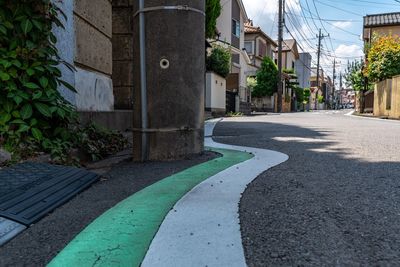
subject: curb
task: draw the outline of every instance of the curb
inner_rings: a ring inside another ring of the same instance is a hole
[[[144,189],[118,204],[99,217],[70,242],[47,266],[78,266],[82,267],[89,266],[140,266],[152,240],[164,219],[175,203],[196,185],[223,170],[251,158],[252,154],[221,149],[213,149],[211,150],[222,154],[224,156],[190,168],[179,173],[168,177]]]
[[[167,215],[151,244],[142,265],[144,267],[165,266],[169,267],[204,266],[246,266],[245,258],[240,229],[239,212],[239,204],[242,194],[250,183],[265,171],[288,160],[288,155],[269,150],[228,145],[217,143],[210,138],[206,138],[206,145],[214,148],[235,150],[254,154],[253,158],[226,169],[206,180],[194,188],[181,199],[177,203],[172,211]],[[212,132],[217,122],[215,121],[206,124],[206,132]]]

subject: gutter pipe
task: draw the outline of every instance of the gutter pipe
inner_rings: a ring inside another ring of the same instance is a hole
[[[141,159],[143,162],[148,160],[148,140],[147,131],[148,127],[147,104],[147,81],[146,58],[146,52],[145,29],[145,15],[142,11],[139,14],[139,24],[140,54],[140,74],[141,84],[140,88],[141,92],[141,117],[142,139],[141,148],[142,152],[141,155]],[[139,0],[139,10],[144,10],[144,0]]]

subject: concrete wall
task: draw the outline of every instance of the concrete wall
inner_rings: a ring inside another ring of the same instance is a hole
[[[393,78],[392,83],[392,95],[391,110],[390,117],[398,119],[399,117],[400,119],[400,76],[397,76]]]
[[[74,4],[72,0],[68,0],[62,2],[54,0],[58,7],[60,7],[66,15],[67,19],[65,21],[64,17],[60,16],[60,18],[65,28],[54,27],[53,32],[58,40],[56,46],[59,52],[61,59],[74,66],[75,40],[75,35],[73,13],[74,8]],[[59,67],[62,73],[62,79],[75,87],[75,73],[64,65],[60,65]],[[59,89],[62,96],[71,103],[75,105],[76,94],[69,90],[62,85]]]
[[[112,36],[113,54],[113,71],[112,75],[114,88],[115,106],[114,104],[115,109],[132,109],[133,103],[133,10],[132,1],[124,0],[114,0],[112,4],[113,18]]]
[[[218,113],[225,113],[226,107],[226,80],[222,77],[209,71],[206,75],[206,96],[205,100],[206,106],[206,110]]]
[[[79,93],[76,99],[76,104],[78,109],[84,111],[108,111],[113,110],[114,102],[113,90],[111,77],[112,73],[112,6],[110,0],[97,0],[95,7],[92,0],[75,0],[74,17],[76,39],[75,54],[75,63],[78,68],[75,78],[75,87]]]
[[[62,9],[67,16],[67,20],[64,22],[66,30],[58,29],[54,29],[55,34],[59,41],[57,45],[61,56],[65,60],[76,67],[76,72],[73,72],[66,68],[61,66],[63,77],[66,81],[75,86],[79,94],[75,94],[62,87],[60,88],[61,94],[81,111],[109,111],[113,110],[114,102],[113,90],[111,77],[112,71],[112,45],[111,41],[112,33],[112,15],[111,0],[97,0],[95,7],[92,0],[64,0],[66,1],[55,1]]]
[[[274,111],[275,103],[275,97],[273,96],[264,96],[266,97],[258,98],[252,98],[252,102],[256,110],[257,111],[272,112]]]
[[[375,84],[374,95],[374,115],[377,116],[389,116],[390,110],[391,109],[387,109],[388,101],[388,93],[390,93],[391,85],[392,81],[390,80],[386,80]]]
[[[386,80],[379,83],[375,84],[374,97],[374,115],[381,117],[386,117],[398,119],[400,118],[400,76],[396,76],[391,79]]]
[[[112,82],[109,76],[80,68],[76,67],[77,71],[75,75],[75,79],[76,89],[78,91],[78,95],[75,101],[76,105],[80,111],[109,111],[113,110],[114,103],[113,100],[113,91],[109,89],[112,88]]]

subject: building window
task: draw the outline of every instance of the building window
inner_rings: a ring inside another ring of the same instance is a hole
[[[236,21],[238,20],[232,19],[232,34],[239,38],[240,38],[240,22]]]
[[[264,44],[260,39],[258,43],[259,47],[258,56],[262,57],[262,58],[266,56],[267,55],[266,52],[267,47],[266,44]]]
[[[253,53],[254,55],[253,48],[253,42],[249,41],[248,41],[244,43],[244,47],[248,54],[252,55]]]
[[[292,61],[292,68],[294,71],[295,67],[295,63],[296,62]]]

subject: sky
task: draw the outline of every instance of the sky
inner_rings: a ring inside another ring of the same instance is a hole
[[[393,12],[400,12],[400,3],[395,0],[286,0],[286,8],[285,23],[289,30],[285,30],[284,39],[292,39],[292,35],[299,42],[301,52],[310,52],[313,57],[313,65],[316,65],[317,59],[316,53],[318,40],[317,35],[321,27],[323,35],[330,35],[322,40],[322,50],[321,65],[326,73],[332,77],[334,57],[336,59],[338,72],[344,71],[349,60],[361,59],[363,55],[363,43],[361,38],[363,25],[363,16],[369,14],[373,14]],[[255,26],[259,26],[273,39],[277,40],[278,20],[278,0],[243,0],[248,16],[253,22]]]

